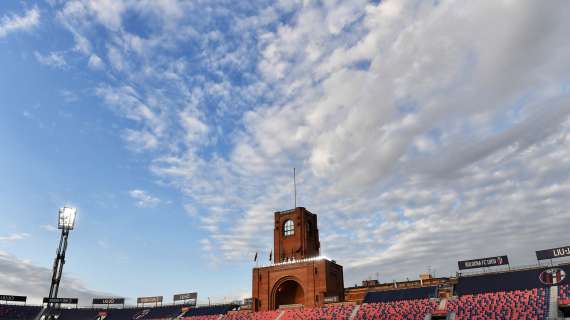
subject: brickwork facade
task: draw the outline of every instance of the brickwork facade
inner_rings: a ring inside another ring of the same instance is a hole
[[[317,222],[317,216],[301,206],[292,210],[275,213],[274,246],[274,255],[276,264],[268,267],[254,268],[252,275],[252,286],[253,310],[258,311],[276,310],[281,305],[299,304],[307,307],[322,306],[327,301],[344,301],[344,290],[343,267],[332,261],[319,257],[320,247]]]

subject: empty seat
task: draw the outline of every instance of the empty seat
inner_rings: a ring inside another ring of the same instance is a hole
[[[429,299],[418,299],[414,300],[406,300],[377,303],[366,303],[361,306],[354,320],[378,320],[382,319],[405,320],[423,320],[426,314],[431,313],[437,308],[437,302]]]
[[[538,320],[547,319],[548,307],[548,298],[547,291],[541,287],[540,289],[519,290],[500,292],[495,292],[464,295],[455,300],[450,300],[447,305],[448,312],[456,312],[456,320],[478,319],[482,320],[509,319],[536,319]]]

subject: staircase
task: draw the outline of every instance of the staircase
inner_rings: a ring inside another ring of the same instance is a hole
[[[559,319],[558,314],[558,286],[553,286],[551,287],[550,288],[549,305],[548,316],[548,320],[554,320]]]
[[[447,298],[442,298],[439,303],[438,308],[438,310],[444,310],[446,309],[447,301],[448,301]]]
[[[40,320],[43,314],[47,308],[45,307],[43,307],[36,317],[35,316],[34,320]]]
[[[280,314],[273,320],[280,320],[282,318],[286,311],[284,310],[280,312]]]
[[[361,306],[362,305],[356,305],[351,314],[349,318],[349,320],[353,320],[356,316],[357,315],[359,310]]]

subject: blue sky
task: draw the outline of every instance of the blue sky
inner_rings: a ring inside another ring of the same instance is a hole
[[[53,230],[58,207],[67,204],[79,207],[79,221],[73,233],[65,273],[68,294],[83,297],[110,294],[131,297],[198,291],[201,301],[240,298],[250,294],[251,259],[256,251],[266,257],[271,245],[273,212],[292,207],[291,170],[298,168],[299,203],[319,215],[322,251],[345,266],[347,286],[379,273],[382,281],[415,277],[429,266],[442,274],[453,274],[456,260],[508,253],[513,264],[533,263],[533,250],[564,245],[566,229],[555,221],[568,219],[570,183],[569,60],[567,2],[500,1],[471,3],[463,1],[260,1],[256,2],[214,1],[49,0],[36,2],[4,1],[0,4],[0,219],[0,292],[40,297],[45,294],[58,234]]]

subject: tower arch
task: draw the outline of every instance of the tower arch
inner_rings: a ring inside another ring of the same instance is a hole
[[[271,309],[278,309],[280,305],[300,304],[303,305],[305,304],[305,291],[300,281],[295,277],[289,276],[281,279],[277,281],[273,287],[271,297]]]

